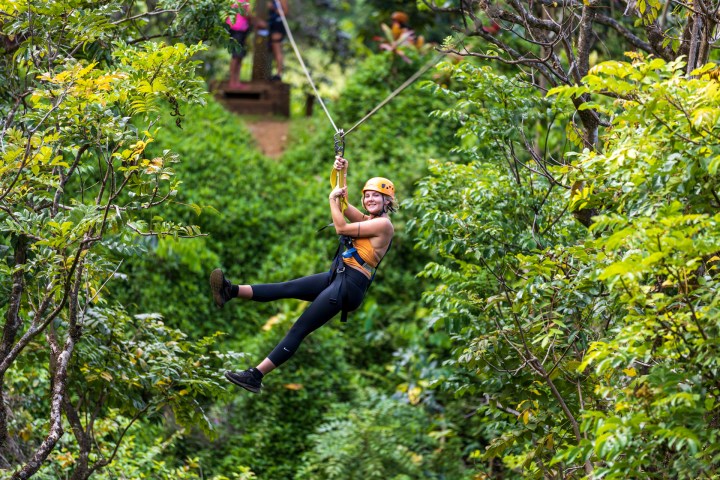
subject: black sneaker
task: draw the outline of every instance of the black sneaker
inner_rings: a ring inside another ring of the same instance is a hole
[[[232,297],[231,289],[232,287],[231,283],[225,278],[221,269],[215,269],[210,276],[210,284],[214,301],[218,308],[223,308],[224,304],[228,302]]]
[[[253,393],[259,393],[262,387],[260,372],[253,368],[239,372],[226,371],[224,374],[229,381]]]

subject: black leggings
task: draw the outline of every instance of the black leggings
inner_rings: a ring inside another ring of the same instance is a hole
[[[326,323],[342,310],[349,311],[357,309],[362,302],[370,280],[363,273],[348,267],[333,275],[332,271],[308,276],[281,283],[251,285],[253,292],[252,300],[266,302],[280,299],[291,298],[312,302],[293,325],[285,337],[268,356],[276,367],[287,361],[297,350],[301,342],[311,333]]]

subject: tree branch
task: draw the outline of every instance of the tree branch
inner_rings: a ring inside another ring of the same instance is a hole
[[[644,41],[635,35],[628,29],[621,24],[616,20],[610,17],[600,14],[595,14],[595,21],[600,24],[613,28],[615,30],[632,45],[641,50],[651,53],[657,53],[655,48],[649,43]]]
[[[64,188],[67,182],[71,177],[77,167],[84,152],[89,149],[89,144],[84,144],[79,148],[74,161],[68,172],[64,176],[61,172],[60,177],[61,180],[54,197],[52,213],[53,211],[53,216],[57,214],[59,202],[61,196],[64,191]]]
[[[27,247],[25,239],[21,236],[16,241],[14,256],[14,263],[15,271],[12,277],[12,289],[10,295],[8,309],[5,316],[6,320],[3,330],[2,340],[0,344],[0,358],[6,358],[15,340],[18,331],[22,323],[22,320],[19,314],[21,305],[21,298],[25,288],[24,277],[24,270],[20,267],[26,263],[26,251]],[[4,399],[4,370],[0,375],[0,450],[4,450],[9,443],[10,439],[7,427],[7,412]]]
[[[119,25],[126,22],[131,21],[138,19],[147,17],[151,17],[161,15],[166,13],[170,13],[177,14],[183,6],[181,6],[177,9],[155,10],[156,11],[147,12],[124,18],[110,23],[112,25]]]

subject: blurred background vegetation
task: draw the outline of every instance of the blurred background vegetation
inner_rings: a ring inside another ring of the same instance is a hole
[[[222,371],[252,367],[276,345],[306,305],[300,301],[230,303],[221,311],[212,304],[207,275],[219,266],[234,283],[275,282],[326,270],[336,247],[327,207],[334,132],[321,109],[305,117],[308,84],[287,44],[285,81],[292,85],[291,117],[272,120],[288,123],[288,141],[280,158],[264,157],[250,128],[259,118],[231,114],[206,90],[227,75],[230,57],[224,19],[232,3],[206,0],[145,2],[53,0],[40,5],[0,1],[2,56],[0,100],[4,120],[0,190],[0,284],[4,322],[0,362],[0,475],[9,478],[297,479],[712,478],[718,474],[719,417],[717,263],[720,250],[718,185],[720,97],[715,61],[716,22],[701,16],[717,8],[712,1],[693,11],[681,2],[599,0],[580,2],[439,2],[291,0],[290,25],[336,124],[347,129],[442,49],[449,55],[346,138],[350,200],[357,205],[364,180],[375,175],[393,179],[402,207],[393,218],[397,237],[364,303],[345,325],[335,320],[306,339],[293,359],[266,378],[262,396],[251,395],[223,381]],[[417,42],[403,42],[382,26],[400,9],[408,15]],[[128,189],[102,203],[109,171],[129,180]],[[40,326],[44,299],[59,312]],[[154,206],[156,186],[167,201]],[[251,76],[248,56],[242,78]]]

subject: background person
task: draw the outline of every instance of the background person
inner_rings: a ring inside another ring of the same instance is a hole
[[[246,85],[240,82],[241,69],[242,61],[246,55],[247,51],[246,45],[247,37],[251,29],[251,20],[250,5],[249,0],[240,0],[232,6],[237,13],[227,18],[226,23],[230,31],[230,36],[239,45],[234,45],[231,52],[230,75],[228,84],[229,88],[238,89],[246,88]]]

